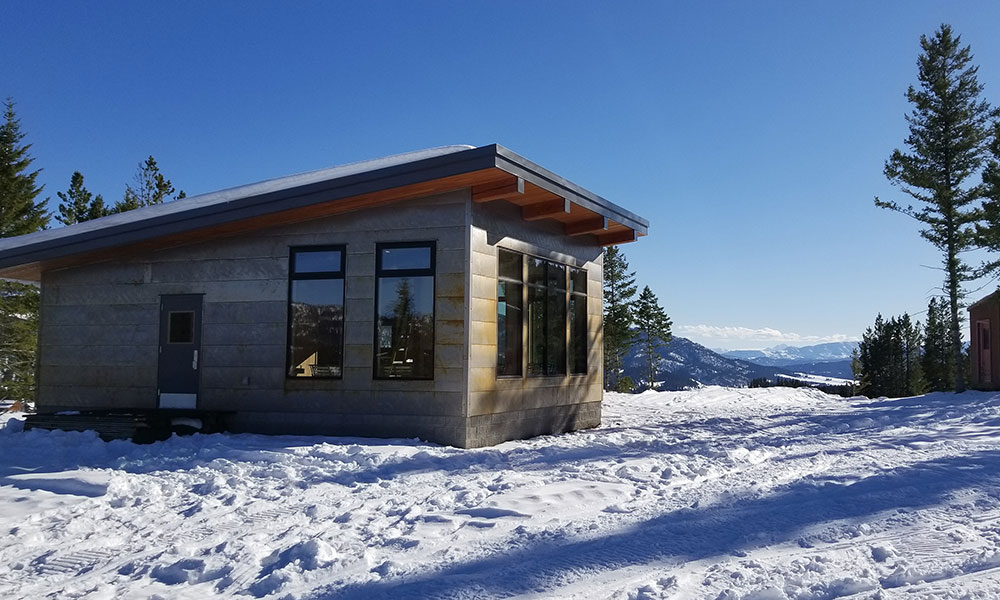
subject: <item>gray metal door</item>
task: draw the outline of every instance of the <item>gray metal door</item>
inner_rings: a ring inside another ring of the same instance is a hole
[[[202,294],[188,294],[184,295],[161,295],[160,312],[160,320],[158,378],[158,408],[171,408],[192,409],[196,408],[199,389],[199,371],[202,313]]]

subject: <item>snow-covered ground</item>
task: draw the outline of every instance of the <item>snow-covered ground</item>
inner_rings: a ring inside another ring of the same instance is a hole
[[[790,379],[813,385],[843,386],[850,385],[855,382],[850,379],[832,377],[798,372],[793,375],[776,374],[776,378]]]
[[[1000,394],[937,394],[901,400],[841,399],[803,388],[730,389],[706,388],[697,391],[607,396],[602,428],[469,451],[434,446],[417,441],[227,435],[193,436],[140,447],[126,442],[101,443],[92,433],[22,432],[16,417],[0,432],[0,598],[280,598],[284,599],[439,598],[575,598],[747,600],[863,598],[967,599],[1000,597]]]

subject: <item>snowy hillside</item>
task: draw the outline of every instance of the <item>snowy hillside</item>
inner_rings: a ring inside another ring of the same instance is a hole
[[[177,438],[147,446],[101,442],[88,433],[20,432],[17,419],[0,432],[0,598],[272,598],[276,599],[583,598],[703,600],[980,599],[1000,597],[1000,395],[971,392],[892,400],[843,400],[809,389],[705,389],[699,391],[607,396],[602,428],[469,451],[440,447],[415,441],[218,435]]]
[[[774,380],[777,374],[785,371],[780,369],[758,365],[747,361],[725,357],[701,345],[682,337],[674,336],[671,342],[660,348],[659,353],[663,360],[658,367],[658,389],[667,390],[680,390],[705,385],[744,387],[753,379],[763,377]],[[635,382],[646,381],[646,366],[641,344],[637,341],[624,358],[624,375],[631,377]]]

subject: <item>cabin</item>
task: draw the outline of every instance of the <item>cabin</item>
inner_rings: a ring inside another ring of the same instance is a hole
[[[227,431],[256,433],[420,438],[457,447],[477,447],[514,439],[597,426],[602,418],[602,248],[630,242],[647,233],[648,221],[499,145],[436,148],[279,178],[144,208],[83,223],[0,240],[0,277],[39,283],[41,294],[36,403],[39,412],[90,411],[202,411],[220,415]]]
[[[970,317],[970,387],[977,389],[988,390],[1000,389],[1000,351],[996,348],[995,340],[1000,340],[1000,289],[967,307]]]

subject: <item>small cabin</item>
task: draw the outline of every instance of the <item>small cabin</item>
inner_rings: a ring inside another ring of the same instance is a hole
[[[477,447],[514,439],[597,426],[602,418],[602,248],[633,241],[647,233],[648,221],[498,145],[436,148],[265,181],[0,241],[0,277],[37,282],[41,291],[36,403],[39,412],[95,410],[216,411],[231,432],[420,438],[461,447]]]
[[[972,304],[968,309],[970,316],[970,363],[971,370],[970,387],[977,389],[990,390],[1000,389],[1000,350],[996,345],[1000,337],[1000,290],[997,291]]]

